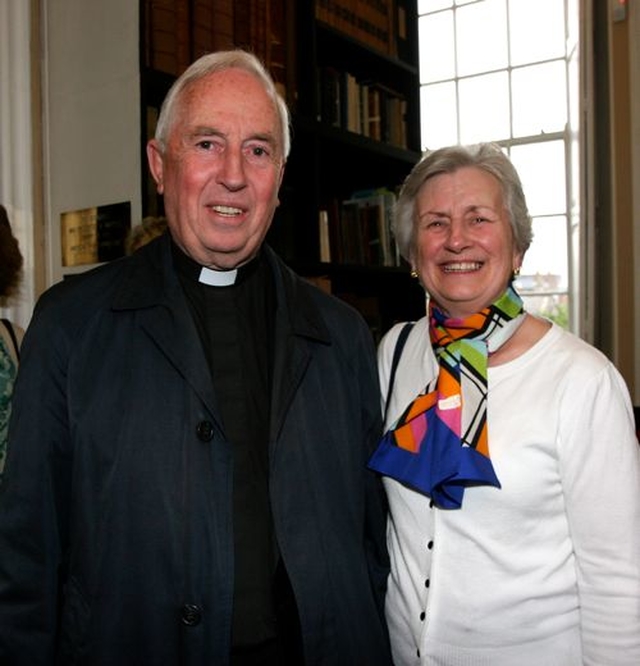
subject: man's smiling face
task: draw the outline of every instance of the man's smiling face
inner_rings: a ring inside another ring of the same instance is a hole
[[[155,140],[149,141],[148,152],[150,167],[160,193],[164,195],[165,209],[173,239],[182,250],[199,264],[218,269],[230,269],[242,265],[256,255],[271,224],[278,202],[278,192],[284,171],[283,140],[279,118],[274,102],[267,94],[261,82],[252,74],[237,67],[213,73],[192,83],[185,89],[169,131],[165,151]]]

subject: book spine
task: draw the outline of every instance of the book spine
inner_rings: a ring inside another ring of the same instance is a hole
[[[394,0],[315,0],[315,14],[316,18],[337,30],[350,36],[368,46],[388,55],[395,55],[396,48],[395,43],[394,11],[395,5]]]

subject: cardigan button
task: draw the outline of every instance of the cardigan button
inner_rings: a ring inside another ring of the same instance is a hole
[[[184,604],[181,610],[181,619],[182,623],[186,626],[192,627],[197,626],[200,622],[202,618],[202,613],[200,607],[196,605],[192,604]]]
[[[199,440],[203,442],[208,442],[212,440],[214,432],[213,424],[209,421],[204,420],[198,423],[196,427],[196,433]]]

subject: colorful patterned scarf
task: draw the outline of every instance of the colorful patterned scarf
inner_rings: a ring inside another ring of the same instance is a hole
[[[368,467],[431,497],[435,504],[442,508],[460,508],[465,487],[479,485],[501,487],[490,460],[487,430],[487,358],[513,335],[524,319],[523,302],[511,285],[493,305],[466,319],[449,318],[431,301],[429,307],[430,337],[439,365],[439,374],[409,406],[385,435],[368,463]]]

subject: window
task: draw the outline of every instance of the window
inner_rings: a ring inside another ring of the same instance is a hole
[[[529,311],[545,315],[566,327],[575,329],[577,325],[576,271],[571,264],[579,259],[576,253],[578,230],[576,208],[579,197],[575,187],[578,166],[571,157],[576,154],[577,51],[578,0],[418,0],[420,57],[422,149],[434,149],[445,145],[493,141],[499,143],[510,156],[521,178],[533,222],[534,240],[526,256],[516,285]]]

